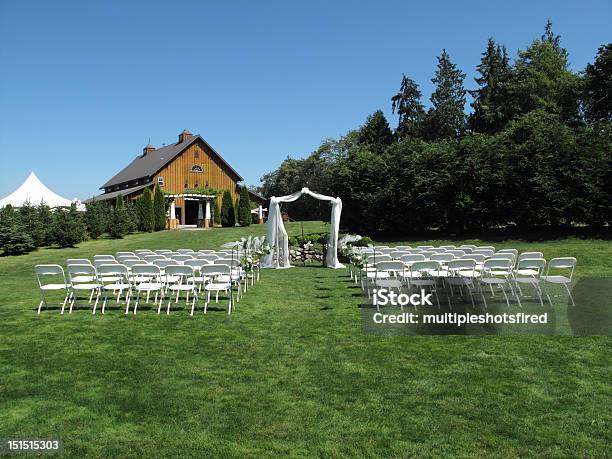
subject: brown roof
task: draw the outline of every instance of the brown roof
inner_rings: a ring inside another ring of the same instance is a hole
[[[179,143],[179,142],[153,150],[145,155],[138,155],[132,162],[104,184],[101,188],[109,187],[146,177],[151,177],[169,163],[173,160],[198,139],[202,141],[236,177],[238,182],[244,180],[221,156],[218,152],[199,135],[195,135]]]

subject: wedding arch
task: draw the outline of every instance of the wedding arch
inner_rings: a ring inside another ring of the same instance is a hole
[[[327,246],[327,250],[325,262],[327,267],[336,269],[345,267],[338,261],[337,252],[337,246],[340,218],[342,207],[342,203],[341,199],[327,196],[312,192],[306,187],[301,190],[289,195],[280,197],[271,197],[270,201],[267,225],[267,239],[273,251],[262,259],[262,267],[271,268],[286,268],[291,267],[289,259],[288,236],[283,224],[282,215],[280,209],[280,203],[292,202],[298,199],[305,194],[311,196],[316,199],[332,203],[330,231]]]

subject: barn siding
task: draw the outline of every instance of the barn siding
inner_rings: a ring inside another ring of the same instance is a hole
[[[239,195],[237,188],[237,178],[221,160],[204,145],[204,143],[198,140],[158,172],[154,177],[154,183],[157,183],[158,177],[162,176],[164,180],[163,190],[168,193],[175,194],[183,193],[187,188],[214,188],[221,191],[228,189],[235,203]],[[183,208],[181,224],[184,223],[185,208],[183,199],[176,199],[176,206]],[[191,168],[195,163],[203,168],[203,172],[192,172]],[[219,208],[222,200],[219,196]]]

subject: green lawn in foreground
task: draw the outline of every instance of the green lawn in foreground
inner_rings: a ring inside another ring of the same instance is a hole
[[[25,256],[0,258],[0,438],[25,437],[60,438],[70,456],[265,456],[288,454],[295,456],[529,456],[602,457],[610,454],[612,411],[611,339],[607,337],[394,336],[386,337],[364,335],[360,325],[359,290],[351,287],[345,270],[306,268],[263,271],[262,281],[249,291],[231,317],[222,306],[189,318],[183,304],[166,317],[143,307],[138,315],[125,316],[113,306],[105,315],[92,315],[89,308],[61,317],[56,310],[34,313],[39,297],[32,265],[39,263],[63,263],[65,259],[139,248],[219,248],[221,244],[247,234],[265,234],[263,225],[246,229],[216,229],[208,231],[179,231],[132,235],[123,240],[88,241],[73,249],[42,249]],[[548,257],[572,254],[578,258],[578,276],[611,276],[612,245],[611,241],[570,239],[529,244],[514,240],[494,245],[539,249]],[[307,223],[305,232],[322,230],[319,223]],[[289,224],[288,232],[298,234],[300,224]]]

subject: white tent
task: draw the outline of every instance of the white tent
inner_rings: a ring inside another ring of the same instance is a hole
[[[41,182],[32,171],[20,187],[11,194],[0,200],[0,208],[9,204],[14,207],[21,207],[26,203],[36,206],[43,202],[50,207],[66,207],[71,205],[72,201],[61,196],[52,191]]]
[[[340,198],[335,198],[312,192],[307,188],[303,188],[302,190],[286,196],[280,197],[271,197],[269,208],[269,215],[267,223],[267,240],[272,249],[272,253],[262,258],[262,267],[269,268],[286,268],[291,267],[289,260],[288,236],[283,224],[282,215],[280,209],[280,203],[285,202],[292,202],[296,200],[304,194],[309,195],[316,199],[330,202],[332,206],[330,232],[327,244],[326,265],[327,267],[336,269],[345,267],[338,261],[337,252],[337,245],[340,219],[342,208],[342,202]]]

